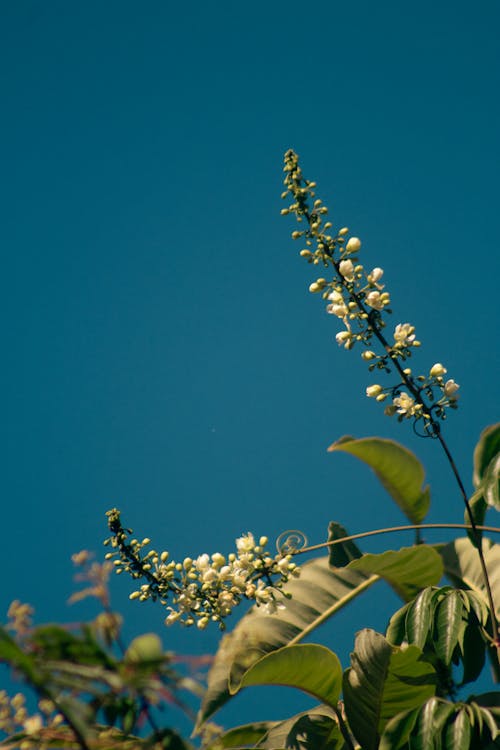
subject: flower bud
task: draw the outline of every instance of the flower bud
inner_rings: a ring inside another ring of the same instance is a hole
[[[347,234],[349,231],[348,227],[344,227],[340,229],[338,233],[339,236],[343,236]]]
[[[376,358],[376,354],[372,351],[366,351],[361,354],[362,359],[366,361],[372,360],[372,359]]]
[[[304,249],[300,251],[300,256],[303,257],[308,257],[312,256],[312,252],[306,249]]]
[[[437,377],[441,376],[447,372],[446,368],[440,363],[435,363],[430,370],[430,376],[433,377]]]
[[[361,247],[361,242],[359,238],[355,237],[351,237],[348,241],[346,245],[346,251],[350,253],[354,253],[358,251]]]
[[[354,277],[354,267],[352,262],[349,258],[348,260],[342,260],[339,265],[339,271],[342,276],[348,281],[352,281]]]
[[[380,385],[376,384],[369,386],[366,389],[366,394],[368,397],[372,397],[376,398],[378,395],[382,393],[383,389]]]

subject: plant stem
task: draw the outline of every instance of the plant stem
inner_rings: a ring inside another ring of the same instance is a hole
[[[449,523],[424,523],[422,524],[413,524],[382,528],[359,533],[332,540],[314,545],[307,546],[293,552],[294,555],[303,554],[320,549],[325,548],[349,541],[367,537],[402,531],[421,529],[459,529],[472,530],[472,526],[467,524]],[[483,525],[476,525],[477,530],[500,534],[500,527],[496,527]]]

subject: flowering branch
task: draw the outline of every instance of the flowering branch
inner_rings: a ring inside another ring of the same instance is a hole
[[[122,527],[120,513],[116,508],[107,512],[109,529],[113,535],[104,542],[115,550],[106,554],[106,559],[116,558],[114,564],[117,573],[127,572],[135,579],[142,579],[147,581],[130,595],[130,599],[160,601],[170,612],[164,623],[169,625],[177,621],[190,627],[196,622],[198,629],[205,629],[211,620],[217,623],[222,630],[225,626],[224,620],[243,599],[251,600],[271,614],[284,606],[280,601],[280,596],[287,597],[281,590],[290,577],[300,576],[300,569],[292,560],[292,555],[280,552],[272,558],[266,550],[267,537],[261,537],[257,545],[252,533],[245,534],[236,540],[237,552],[226,557],[219,553],[199,555],[195,560],[188,557],[180,564],[170,560],[167,550],[160,553],[153,549],[143,554],[143,549],[151,543],[147,537],[140,542],[136,539],[128,540],[133,530]]]
[[[315,195],[316,183],[303,178],[297,154],[289,149],[284,156],[285,190],[282,194],[283,199],[291,198],[293,202],[281,211],[282,215],[294,214],[299,223],[306,222],[306,229],[292,231],[292,239],[305,241],[306,247],[299,252],[311,264],[334,268],[335,276],[330,282],[321,276],[309,286],[310,293],[320,293],[327,302],[326,312],[342,320],[345,328],[336,335],[337,343],[350,351],[359,341],[367,348],[361,355],[371,373],[375,368],[390,374],[392,365],[400,379],[388,388],[375,383],[367,387],[366,395],[381,403],[391,398],[391,403],[385,406],[385,414],[389,416],[398,415],[398,421],[411,418],[415,432],[418,421],[422,421],[424,435],[438,439],[447,457],[462,495],[480,561],[492,616],[493,643],[500,649],[500,642],[491,587],[482,549],[482,542],[464,486],[450,451],[442,435],[440,421],[446,419],[446,409],[457,409],[458,385],[452,378],[445,381],[446,368],[440,363],[433,364],[427,375],[414,376],[411,369],[403,364],[411,357],[413,348],[419,347],[420,343],[415,337],[415,327],[409,323],[398,323],[393,332],[394,343],[390,344],[383,331],[387,324],[384,316],[390,313],[390,296],[381,282],[384,270],[377,266],[367,273],[358,260],[357,254],[361,247],[360,239],[352,236],[345,242],[350,230],[343,226],[335,235],[329,234],[333,224],[322,219],[329,211]],[[378,354],[368,348],[374,339],[381,344],[384,353]]]

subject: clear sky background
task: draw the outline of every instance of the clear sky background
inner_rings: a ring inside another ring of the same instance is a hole
[[[305,176],[316,180],[336,227],[347,225],[363,240],[362,262],[383,267],[393,302],[393,322],[413,322],[423,345],[412,366],[422,372],[440,360],[461,387],[460,410],[450,415],[446,436],[470,489],[471,453],[482,428],[498,418],[498,182],[500,146],[500,7],[497,0],[424,2],[217,2],[19,1],[2,3],[0,30],[1,130],[1,208],[3,363],[1,610],[14,598],[33,603],[40,621],[80,619],[94,610],[82,604],[69,609],[65,601],[73,589],[70,555],[84,547],[102,555],[106,509],[118,505],[126,525],[178,557],[231,549],[235,537],[248,530],[274,538],[285,528],[302,528],[312,543],[324,540],[328,521],[339,520],[353,532],[405,521],[366,468],[346,456],[326,454],[326,446],[342,435],[393,437],[415,450],[425,463],[434,494],[430,520],[461,522],[464,509],[438,444],[416,438],[407,424],[399,426],[363,394],[372,379],[356,351],[347,353],[334,343],[338,324],[306,289],[316,275],[297,254],[292,220],[280,217],[283,151],[292,146],[300,155]],[[219,634],[164,630],[159,607],[128,603],[129,581],[113,581],[114,605],[126,613],[128,635],[154,629],[163,633],[165,647],[192,653],[213,651]],[[347,662],[354,631],[366,625],[382,629],[397,600],[381,588],[362,599],[319,636]],[[220,719],[226,722],[287,716],[292,702],[257,711],[258,693],[250,712],[241,696]],[[403,535],[365,544],[368,551],[412,543]]]

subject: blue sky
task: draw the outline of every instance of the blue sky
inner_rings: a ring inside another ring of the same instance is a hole
[[[448,466],[435,443],[417,439],[408,427],[389,420],[363,393],[371,379],[357,354],[337,349],[335,322],[306,290],[315,276],[290,238],[292,222],[279,216],[283,152],[291,146],[300,154],[305,175],[315,180],[337,227],[347,225],[363,240],[363,262],[383,267],[393,301],[394,323],[412,321],[423,344],[413,366],[420,371],[441,360],[461,387],[460,409],[450,417],[446,435],[470,489],[471,453],[482,428],[498,418],[498,182],[500,117],[499,10],[498,2],[398,2],[240,3],[20,2],[4,4],[0,34],[0,73],[3,105],[1,151],[3,368],[3,478],[2,609],[15,597],[33,604],[40,620],[83,618],[86,607],[67,609],[66,600],[72,589],[70,554],[86,547],[100,554],[107,508],[120,507],[126,523],[177,557],[230,548],[235,537],[248,530],[274,537],[287,528],[302,528],[312,543],[324,540],[328,520],[339,520],[353,532],[403,520],[369,473],[347,456],[328,455],[325,448],[342,434],[391,436],[412,448],[425,461],[433,491],[432,521],[461,521],[463,512]],[[355,629],[368,625],[382,629],[395,599],[378,594],[357,603],[325,637],[345,662]],[[127,603],[127,581],[113,583],[115,605],[126,612],[130,634],[163,627],[161,610]],[[217,633],[197,634],[163,630],[165,646],[196,654],[214,648]],[[411,542],[403,537],[364,545],[370,551]],[[248,718],[238,706],[225,721]]]

